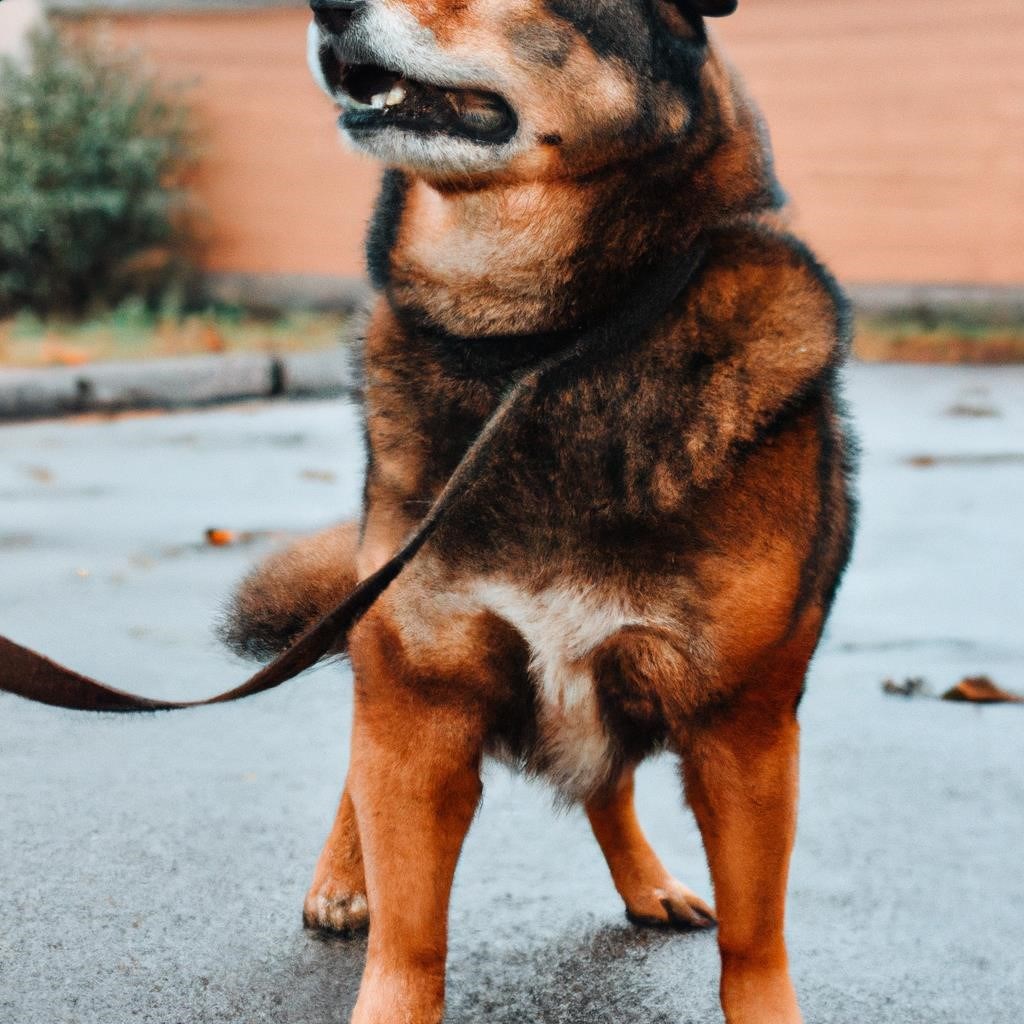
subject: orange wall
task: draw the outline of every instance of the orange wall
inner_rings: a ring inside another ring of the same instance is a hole
[[[1008,0],[741,0],[738,14],[716,26],[771,125],[782,183],[792,196],[798,224],[844,279],[850,282],[956,282],[1022,285],[1024,276],[1024,1]]]
[[[153,69],[168,81],[189,83],[188,96],[197,113],[203,144],[198,187],[209,219],[210,245],[205,264],[214,271],[362,276],[362,239],[379,178],[379,166],[342,148],[332,104],[313,82],[306,66],[305,37],[309,16],[304,9],[258,9],[245,13],[237,12],[110,16],[95,20],[101,37],[120,47],[140,49]]]
[[[797,225],[845,281],[1024,283],[1024,2],[1010,0],[743,0],[738,15],[713,26],[768,116],[783,184],[793,197]],[[337,139],[331,105],[312,83],[305,68],[305,11],[284,9],[247,12],[104,17],[105,29],[119,45],[139,46],[165,78],[195,82],[192,94],[207,142],[199,186],[209,212],[212,242],[207,265],[216,270],[353,276],[361,273],[361,242],[378,175],[376,165],[344,150]]]

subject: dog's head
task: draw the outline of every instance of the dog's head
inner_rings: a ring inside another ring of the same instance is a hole
[[[708,51],[704,17],[731,14],[738,0],[312,0],[314,15],[309,38],[310,64],[321,85],[342,107],[342,129],[355,146],[393,166],[444,181],[491,175],[523,180],[555,174],[576,174],[686,135],[700,102],[700,74]]]

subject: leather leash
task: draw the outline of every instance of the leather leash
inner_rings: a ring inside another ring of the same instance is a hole
[[[471,489],[499,444],[501,427],[520,403],[538,390],[543,381],[557,370],[586,355],[615,344],[638,340],[650,331],[689,284],[706,250],[695,244],[680,265],[667,274],[653,274],[635,292],[634,299],[608,321],[581,333],[572,345],[539,361],[516,380],[467,450],[429,510],[399,552],[374,573],[362,581],[336,607],[296,637],[284,651],[240,685],[206,699],[180,702],[156,700],[111,687],[62,665],[0,635],[0,690],[40,703],[75,710],[121,712],[147,712],[203,706],[235,701],[277,687],[321,661],[350,631],[435,532],[452,506]]]

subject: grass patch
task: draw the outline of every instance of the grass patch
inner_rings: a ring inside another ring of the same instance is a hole
[[[351,340],[359,322],[351,316],[337,313],[289,312],[274,316],[258,315],[235,306],[219,305],[197,312],[185,312],[169,303],[154,311],[141,299],[127,299],[112,311],[78,321],[43,319],[28,311],[0,320],[0,366],[18,367],[71,366],[95,362],[238,352],[272,353],[323,350]],[[926,309],[857,316],[854,354],[863,361],[964,364],[1024,363],[1024,318],[969,309],[938,313]]]
[[[962,364],[1000,364],[1024,362],[1024,317],[1013,313],[968,307],[960,310],[913,309],[881,314],[862,314],[857,317],[854,350],[856,356],[865,361]]]
[[[79,321],[41,318],[27,311],[0,321],[0,365],[12,367],[77,366],[95,362],[242,352],[273,353],[322,350],[352,339],[355,323],[350,315],[307,312],[287,312],[274,317],[258,316],[233,306],[216,306],[196,313],[169,308],[150,310],[142,300],[129,298],[112,311]]]

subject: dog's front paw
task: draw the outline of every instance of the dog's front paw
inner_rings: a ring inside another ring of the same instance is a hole
[[[327,885],[313,887],[306,896],[303,912],[303,922],[306,928],[346,935],[350,935],[366,930],[369,924],[369,914],[366,894],[362,892],[349,892]]]
[[[695,930],[711,928],[717,923],[713,909],[697,895],[679,882],[671,878],[663,884],[638,894],[627,902],[626,917],[637,926],[672,928],[683,930]]]

